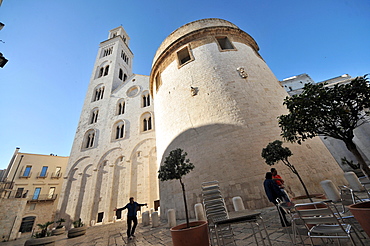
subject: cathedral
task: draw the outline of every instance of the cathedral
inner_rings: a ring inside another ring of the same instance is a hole
[[[123,216],[114,212],[113,208],[125,206],[131,196],[141,203],[148,203],[148,209],[160,210],[164,220],[167,209],[175,209],[179,219],[185,216],[180,184],[177,180],[158,182],[157,171],[170,151],[180,147],[188,153],[188,157],[195,166],[194,170],[184,177],[189,208],[202,201],[201,183],[218,179],[228,209],[232,210],[232,197],[239,196],[243,199],[246,208],[255,209],[270,205],[265,196],[262,183],[266,172],[270,169],[261,156],[261,151],[268,143],[281,138],[277,120],[278,115],[288,113],[282,101],[288,94],[269,68],[259,53],[259,47],[253,38],[234,24],[225,20],[213,18],[191,22],[172,32],[160,45],[154,57],[150,76],[134,74],[132,70],[133,54],[129,48],[130,38],[121,26],[110,31],[108,39],[100,43],[73,144],[58,207],[58,215],[71,221],[80,218],[88,225],[110,222]],[[321,192],[320,181],[330,178],[335,183],[343,183],[342,171],[321,140],[316,138],[301,144],[283,144],[293,151],[291,161],[300,173],[311,193]],[[287,183],[287,189],[291,196],[304,194],[298,178],[281,163],[275,166]],[[194,212],[191,208],[190,215],[194,218]]]

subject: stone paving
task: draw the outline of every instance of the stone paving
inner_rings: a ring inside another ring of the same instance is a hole
[[[172,241],[169,229],[165,221],[161,221],[160,227],[154,228],[150,226],[143,226],[139,222],[136,232],[136,237],[132,240],[128,240],[126,236],[126,224],[124,220],[119,222],[86,228],[88,232],[83,236],[68,239],[66,234],[57,236],[56,246],[126,246],[172,246]],[[275,207],[264,208],[260,210],[263,218],[270,238],[273,246],[284,246],[293,245],[288,233],[287,232],[292,228],[283,228],[281,227],[277,211]],[[252,232],[249,226],[245,224],[237,224],[233,226],[234,236],[237,246],[257,245],[251,233]],[[26,240],[22,238],[15,241],[7,242],[1,242],[0,246],[22,246]],[[315,241],[315,245],[328,245],[328,242]],[[341,245],[352,245],[348,240],[343,240]],[[370,239],[363,239],[364,245],[370,245]],[[309,245],[309,241],[306,239],[304,244]],[[339,245],[335,242],[329,245]],[[179,224],[185,221],[178,221]],[[301,234],[305,235],[306,231]],[[261,241],[258,245],[262,245]]]

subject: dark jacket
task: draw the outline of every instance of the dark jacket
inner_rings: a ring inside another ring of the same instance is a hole
[[[122,208],[116,210],[121,210],[128,209],[127,217],[128,216],[136,216],[137,214],[137,212],[140,207],[141,206],[145,206],[145,204],[139,204],[136,202],[131,203],[133,204],[129,203],[125,206]]]
[[[279,187],[274,180],[270,179],[265,179],[264,184],[264,188],[267,196],[270,202],[277,204],[276,199],[284,197],[284,195],[280,189]]]

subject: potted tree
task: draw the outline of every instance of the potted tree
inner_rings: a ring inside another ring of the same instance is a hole
[[[65,223],[65,219],[61,218],[54,223],[58,223],[58,224],[55,229],[52,230],[52,235],[60,235],[64,233],[65,232],[65,228],[64,227],[62,224],[64,221]]]
[[[72,238],[84,235],[86,232],[86,228],[82,222],[81,218],[79,218],[79,220],[73,222],[73,226],[75,227],[69,230],[68,231],[68,238]]]
[[[187,204],[186,200],[185,185],[182,179],[183,175],[184,176],[194,169],[194,165],[190,161],[189,159],[186,159],[187,153],[178,147],[177,149],[171,151],[167,157],[165,158],[164,165],[161,166],[158,172],[158,178],[162,181],[172,180],[176,179],[180,182],[182,190],[183,197],[185,209],[186,223],[178,225],[172,228],[171,229],[171,235],[174,246],[191,246],[196,245],[198,246],[209,245],[208,229],[208,225],[206,221],[201,221],[189,222],[189,218]]]
[[[28,239],[25,243],[24,245],[27,246],[46,245],[54,245],[56,237],[52,236],[49,235],[52,234],[48,231],[48,227],[55,222],[51,221],[49,221],[43,224],[37,224],[38,228],[42,230],[41,231],[34,234],[33,237],[35,238]]]
[[[309,198],[312,203],[312,197],[315,197],[322,196],[322,194],[312,194],[310,195],[303,181],[296,168],[290,163],[288,159],[292,154],[292,153],[288,147],[283,147],[282,145],[282,141],[278,140],[276,140],[273,142],[268,144],[266,148],[263,148],[261,155],[265,160],[266,163],[271,166],[280,161],[282,161],[284,165],[285,165],[297,176],[303,187],[306,194],[305,196],[296,197],[295,199],[298,199]]]

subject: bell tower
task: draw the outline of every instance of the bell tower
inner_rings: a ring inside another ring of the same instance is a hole
[[[122,26],[116,28],[109,31],[108,39],[100,43],[100,47],[98,53],[95,64],[96,71],[93,75],[95,79],[100,78],[110,81],[108,87],[110,87],[110,91],[112,92],[121,84],[125,82],[133,75],[132,70],[132,66],[133,54],[129,47],[129,43],[130,39],[125,30],[124,30]]]
[[[98,50],[73,144],[66,173],[59,205],[61,217],[70,219],[67,225],[80,218],[86,223],[91,225],[113,221],[114,216],[119,219],[123,214],[115,214],[113,210],[116,207],[123,207],[131,196],[141,203],[149,203],[148,211],[156,206],[158,198],[158,183],[156,177],[157,166],[156,162],[155,131],[153,120],[153,107],[149,93],[149,76],[134,74],[132,70],[133,54],[129,47],[130,39],[123,27],[120,26],[109,31],[108,38],[100,43]]]

